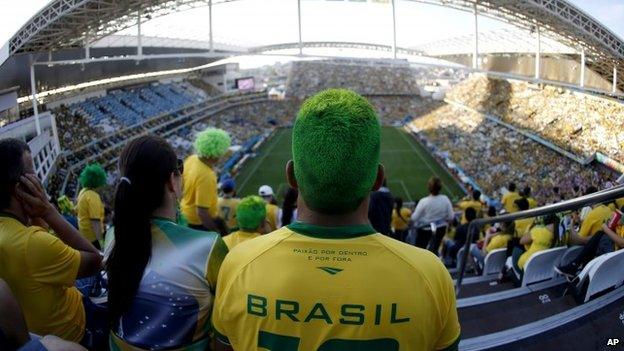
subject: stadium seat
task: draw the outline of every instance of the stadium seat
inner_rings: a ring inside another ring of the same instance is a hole
[[[589,262],[579,276],[578,288],[582,288],[586,283],[587,285],[584,302],[588,301],[594,296],[609,289],[620,286],[624,281],[624,250],[620,250],[612,253],[602,255]]]
[[[499,249],[493,250],[489,252],[485,259],[483,271],[482,276],[494,275],[500,273],[505,263],[506,255],[506,248]]]
[[[546,280],[554,278],[556,274],[554,267],[559,263],[560,259],[566,250],[566,247],[557,247],[536,253],[529,258],[526,262],[522,282],[522,287]]]
[[[577,257],[577,256],[583,248],[583,246],[576,245],[578,246],[573,246],[568,248],[562,256],[559,263],[560,266],[564,266],[568,264]]]

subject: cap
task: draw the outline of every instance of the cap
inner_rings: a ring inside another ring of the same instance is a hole
[[[273,189],[268,185],[262,185],[259,189],[258,194],[261,196],[273,196],[274,194]]]
[[[228,193],[234,190],[235,186],[235,183],[233,179],[225,179],[221,184],[221,190],[224,192]]]

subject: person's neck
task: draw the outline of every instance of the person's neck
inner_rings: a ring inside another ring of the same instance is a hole
[[[213,168],[217,161],[217,159],[211,158],[207,158],[198,156],[200,161],[211,168]]]
[[[176,211],[175,207],[170,204],[166,204],[156,209],[152,214],[153,217],[163,218],[168,219],[175,222],[176,220]]]
[[[28,225],[29,221],[28,217],[24,212],[22,208],[19,204],[18,201],[12,198],[8,207],[1,209],[0,212],[3,212],[13,216],[25,225]]]
[[[308,207],[300,196],[298,200],[298,210],[297,221],[313,225],[328,227],[348,226],[359,225],[366,225],[370,224],[368,217],[368,210],[369,200],[367,199],[354,211],[348,214],[334,215],[320,213],[310,209]]]

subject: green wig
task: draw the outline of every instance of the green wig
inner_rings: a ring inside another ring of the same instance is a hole
[[[229,134],[223,130],[215,128],[208,128],[197,134],[194,144],[194,147],[197,155],[203,158],[218,158],[224,155],[227,151],[231,144],[231,140]]]
[[[255,231],[262,223],[266,216],[266,204],[262,198],[254,195],[243,198],[239,203],[236,210],[236,218],[240,229],[248,231]]]
[[[58,207],[61,213],[64,214],[68,215],[73,214],[74,208],[74,206],[72,202],[67,196],[64,195],[60,197],[57,200]]]
[[[306,100],[301,107],[294,125],[292,147],[295,176],[303,199],[308,207],[316,211],[327,214],[343,214],[353,212],[369,194],[376,179],[380,156],[380,123],[374,108],[365,98],[350,90],[338,89],[330,89],[321,92]]]
[[[86,166],[82,171],[79,176],[79,181],[80,185],[84,188],[88,188],[95,189],[100,187],[106,184],[107,175],[103,168],[99,164],[95,163]]]

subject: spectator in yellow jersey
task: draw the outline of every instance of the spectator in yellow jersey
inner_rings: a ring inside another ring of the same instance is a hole
[[[299,190],[297,221],[276,231],[242,243],[227,255],[219,274],[213,319],[218,350],[244,350],[273,349],[276,344],[293,351],[340,350],[457,350],[460,333],[454,289],[450,275],[438,258],[432,253],[395,240],[375,231],[368,220],[368,204],[371,191],[379,189],[384,178],[384,167],[379,163],[381,133],[379,120],[372,106],[365,98],[349,90],[331,89],[317,94],[303,103],[293,126],[293,159],[286,165],[286,175],[290,186]],[[278,274],[263,274],[276,268],[280,267]],[[370,284],[376,281],[384,284]]]
[[[515,238],[519,239],[523,237],[527,233],[528,233],[535,221],[535,218],[531,217],[532,218],[527,218],[515,220],[514,223],[515,234]],[[516,207],[519,211],[525,211],[529,209],[530,204],[526,198],[520,198],[514,202]]]
[[[603,224],[608,221],[612,214],[612,210],[607,206],[603,204],[599,204],[592,206],[583,220],[578,231],[576,230],[577,220],[575,219],[570,229],[569,241],[568,245],[584,245],[588,243],[591,237],[601,230]]]
[[[537,201],[531,195],[532,189],[528,186],[526,186],[522,191],[521,196],[527,199],[529,205],[529,209],[532,209],[537,207]]]
[[[266,206],[266,233],[271,232],[281,227],[281,216],[282,218],[281,210],[275,203],[273,188],[268,185],[262,185],[258,191],[258,195],[264,199]]]
[[[33,333],[44,335],[52,334],[73,342],[79,342],[83,339],[90,316],[84,308],[89,298],[84,298],[74,286],[76,279],[91,276],[101,269],[101,257],[99,252],[79,231],[69,224],[49,201],[42,185],[36,177],[30,152],[26,143],[16,139],[0,139],[0,279],[6,281],[22,308],[28,330]],[[56,236],[49,234],[49,230],[53,230]]]
[[[475,218],[479,218],[482,216],[482,212],[483,204],[480,199],[481,197],[481,192],[475,189],[471,191],[471,196],[469,199],[465,199],[461,201],[457,204],[457,208],[461,210],[462,214],[461,220],[460,224],[464,224],[468,222],[465,215],[465,210],[468,208],[473,208],[475,211],[477,217]]]
[[[222,238],[230,251],[239,244],[246,241],[260,236],[265,223],[266,211],[265,203],[263,199],[257,196],[248,196],[240,201],[237,208],[236,216],[238,231],[232,233]]]
[[[514,226],[513,222],[505,222],[498,225],[492,226],[487,231],[481,247],[475,246],[471,249],[470,253],[476,263],[478,270],[482,269],[484,264],[485,258],[488,253],[496,249],[507,248],[509,242],[513,236]]]
[[[405,241],[409,224],[410,219],[412,212],[409,208],[403,207],[403,199],[399,197],[395,197],[395,207],[392,212],[392,219],[391,223],[394,234],[394,238],[400,241]]]
[[[106,184],[106,174],[103,168],[98,164],[91,164],[84,168],[79,177],[79,182],[82,188],[79,193],[77,199],[76,209],[78,220],[78,226],[81,233],[99,250],[101,250],[101,242],[103,241],[105,208],[100,196],[96,191]]]
[[[221,187],[222,196],[218,200],[219,217],[223,219],[229,231],[237,227],[236,216],[237,206],[241,200],[237,198],[236,199],[235,184],[234,180],[230,179],[227,179],[222,182]]]
[[[518,210],[515,205],[515,201],[520,198],[521,198],[520,194],[516,190],[516,183],[510,182],[507,188],[507,192],[502,196],[501,202],[503,206],[507,213],[517,212]]]
[[[520,244],[525,246],[527,248],[525,252],[520,248],[515,248],[512,256],[513,258],[512,262],[516,263],[516,269],[523,271],[526,263],[530,257],[539,252],[550,248],[553,244],[554,238],[557,237],[559,228],[559,220],[556,214],[548,215],[544,220],[544,225],[537,225],[524,234],[520,240]]]
[[[184,189],[182,198],[180,202],[181,211],[191,228],[201,230],[217,230],[224,227],[223,220],[219,218],[217,183],[217,175],[213,169],[220,158],[226,154],[231,143],[230,137],[225,131],[214,128],[209,128],[197,134],[194,144],[196,154],[188,157],[184,163],[183,185]]]

